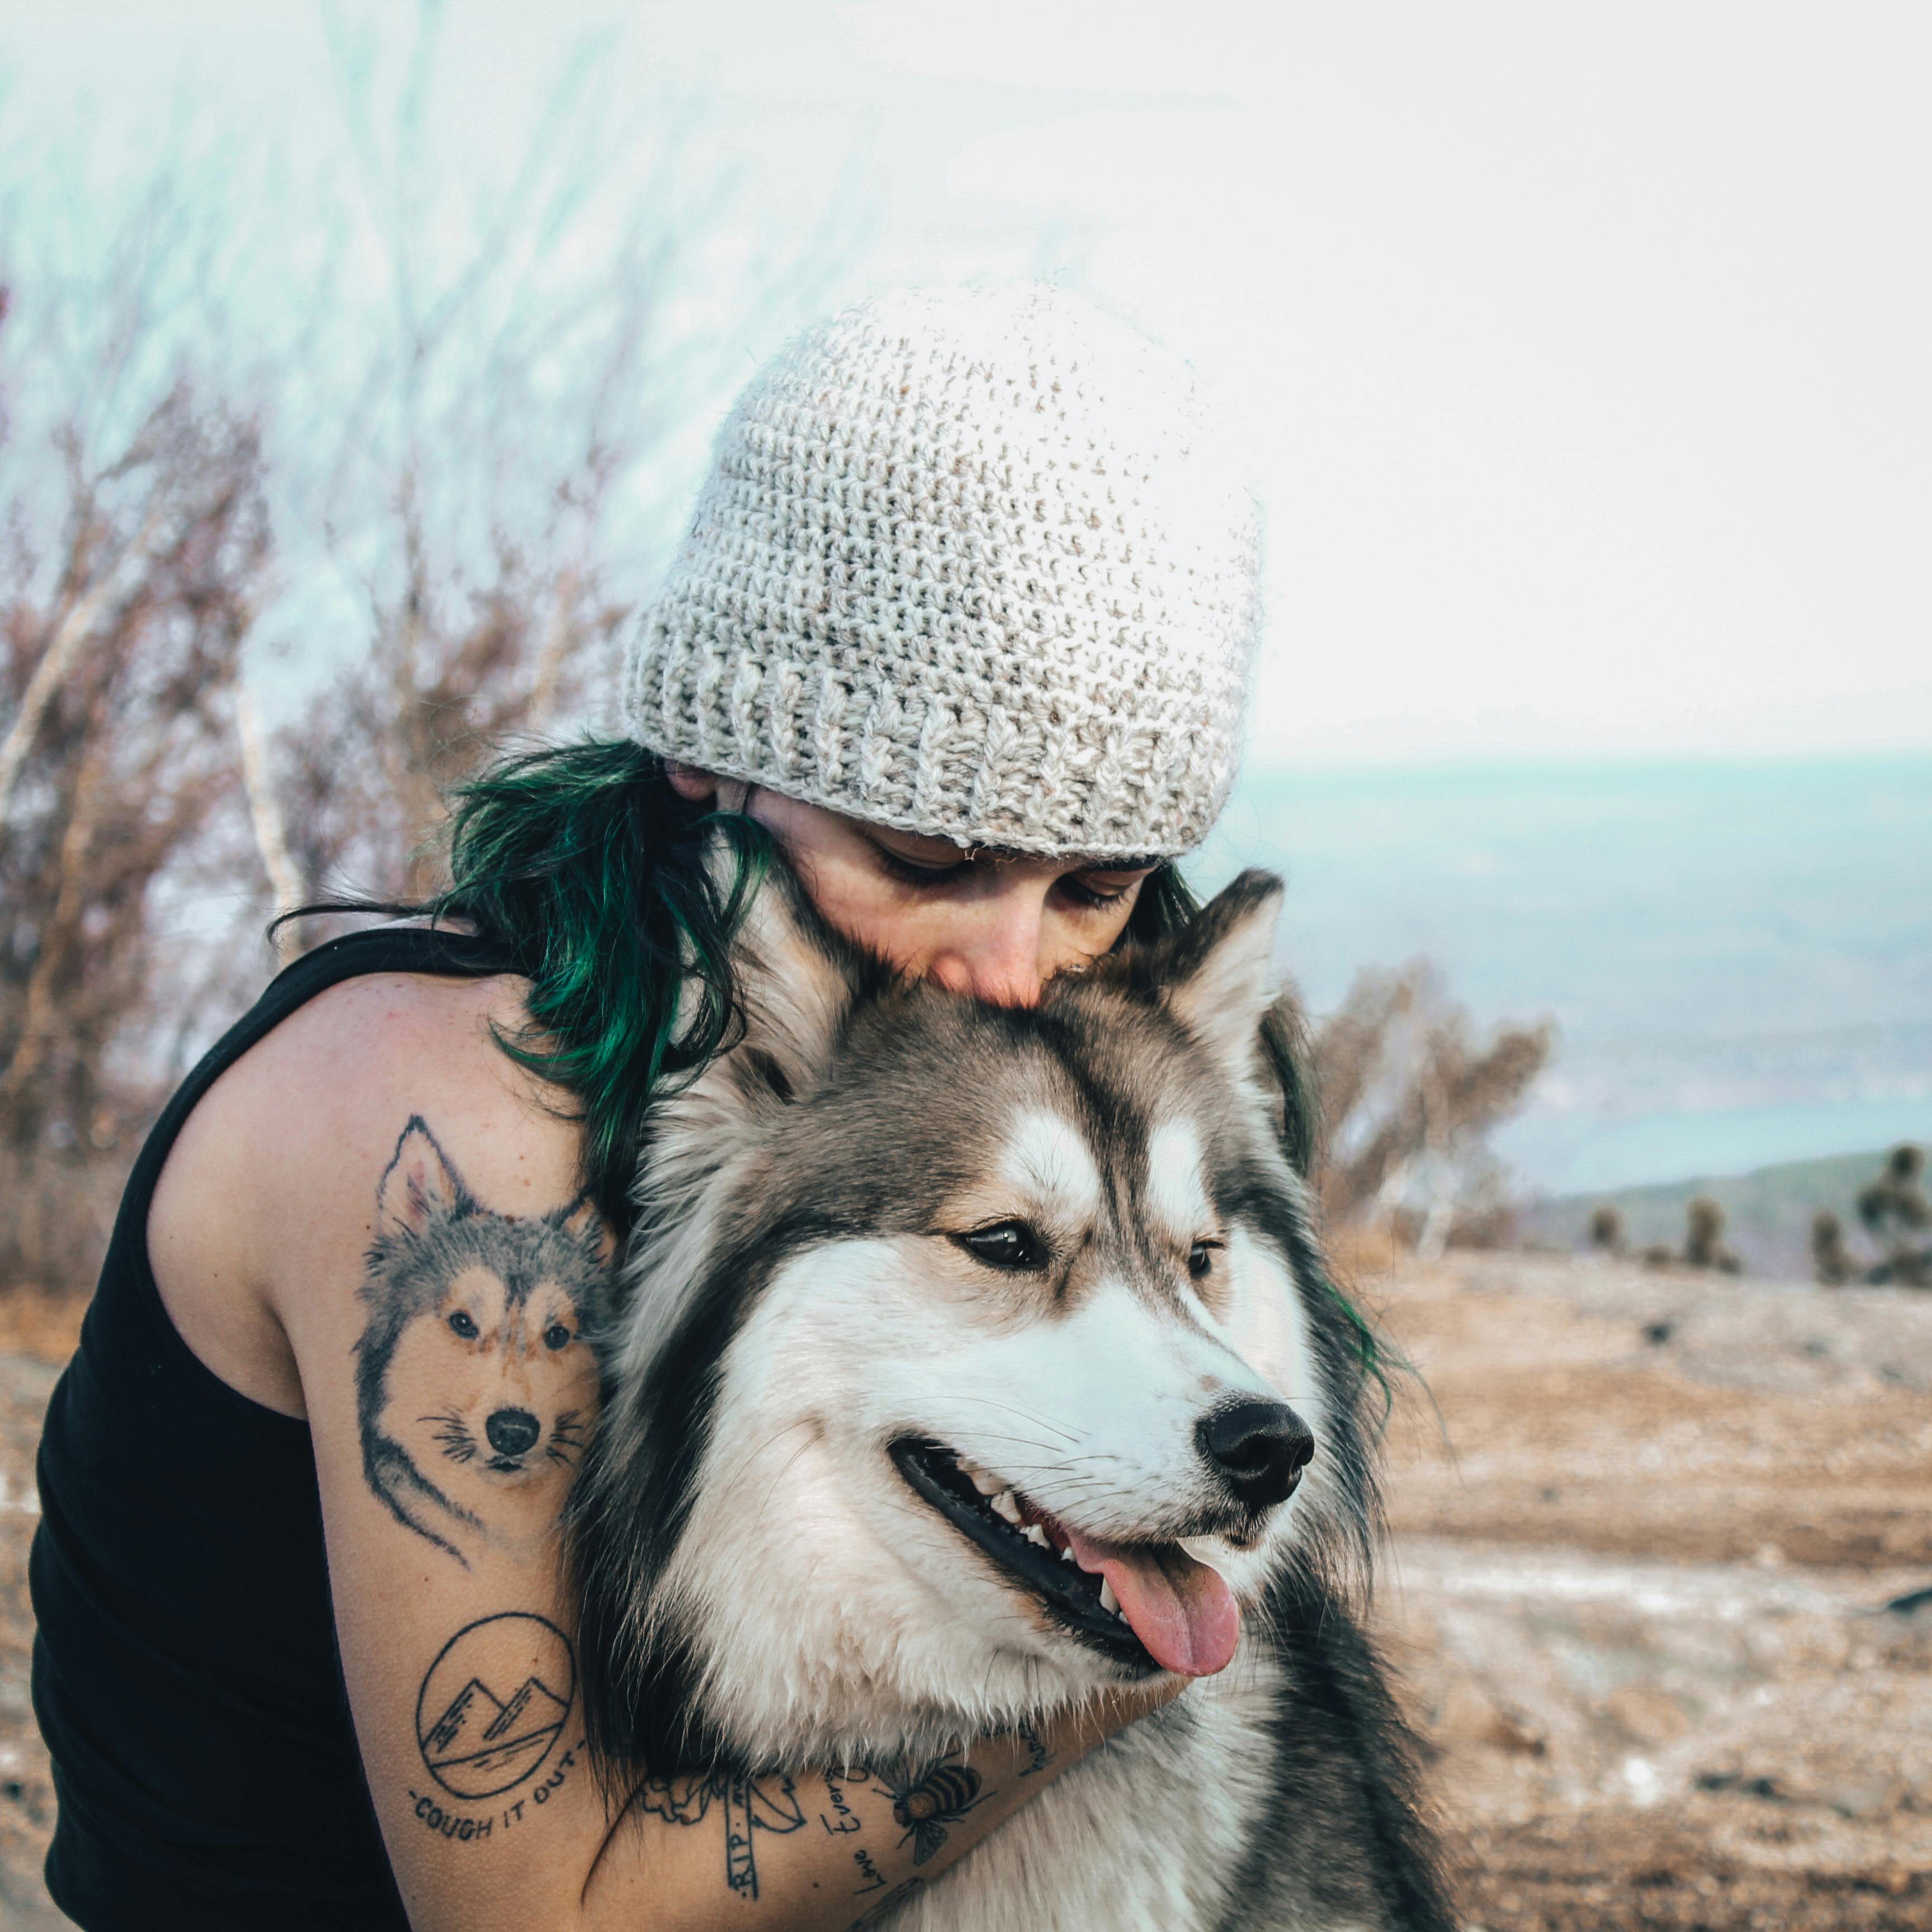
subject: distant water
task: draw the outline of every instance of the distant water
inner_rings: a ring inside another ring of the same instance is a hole
[[[1267,865],[1288,879],[1282,958],[1318,1013],[1339,1004],[1354,968],[1430,956],[1479,1021],[1552,1013],[1562,1029],[1559,1055],[1523,1114],[1497,1136],[1497,1148],[1534,1190],[1564,1193],[1659,1182],[1878,1147],[1903,1138],[1932,1142],[1932,756],[1822,760],[1528,764],[1251,773],[1194,872],[1210,887],[1244,864]]]

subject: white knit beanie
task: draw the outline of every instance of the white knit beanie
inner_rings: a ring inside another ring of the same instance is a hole
[[[1258,530],[1253,501],[1187,366],[1078,298],[1047,289],[903,292],[868,302],[803,335],[752,383],[724,428],[687,541],[631,646],[625,712],[633,736],[668,757],[875,823],[969,844],[1108,860],[1176,854],[1202,841],[1231,788],[1258,613]]]

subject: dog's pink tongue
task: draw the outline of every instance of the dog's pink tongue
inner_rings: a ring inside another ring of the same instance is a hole
[[[1139,1641],[1164,1669],[1190,1676],[1206,1676],[1222,1670],[1233,1658],[1239,1635],[1239,1610],[1228,1585],[1217,1572],[1195,1562],[1176,1546],[1118,1546],[1086,1537],[1067,1527],[1064,1532],[1080,1568],[1105,1577]]]

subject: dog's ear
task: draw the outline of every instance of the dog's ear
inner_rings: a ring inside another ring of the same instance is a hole
[[[600,1267],[609,1268],[614,1258],[615,1248],[613,1237],[591,1194],[586,1191],[567,1207],[554,1212],[549,1218],[552,1224],[578,1243]]]
[[[382,1237],[411,1236],[421,1233],[432,1221],[466,1210],[473,1204],[460,1178],[421,1117],[412,1115],[406,1126],[379,1189],[379,1232]]]
[[[736,968],[743,1010],[743,1035],[727,1058],[749,1091],[784,1103],[812,1084],[830,1061],[865,968],[855,950],[828,928],[810,904],[800,884],[788,868],[776,865],[748,910],[736,943]]]
[[[1262,1021],[1280,995],[1280,985],[1274,962],[1276,934],[1284,891],[1280,878],[1262,870],[1245,871],[1206,905],[1178,940],[1168,963],[1163,993],[1169,1010],[1228,1072],[1239,1077],[1252,1070]]]

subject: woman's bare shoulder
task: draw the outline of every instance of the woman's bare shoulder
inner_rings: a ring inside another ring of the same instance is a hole
[[[462,979],[408,974],[366,975],[328,988],[289,1017],[224,1076],[220,1086],[232,1086],[226,1109],[248,1130],[274,1120],[308,1159],[376,1142],[397,1112],[460,1118],[469,1131],[503,1143],[502,1157],[531,1172],[521,1184],[534,1186],[546,1172],[574,1172],[580,1142],[566,1095],[538,1079],[503,1048],[526,1034],[526,981],[509,976]]]

